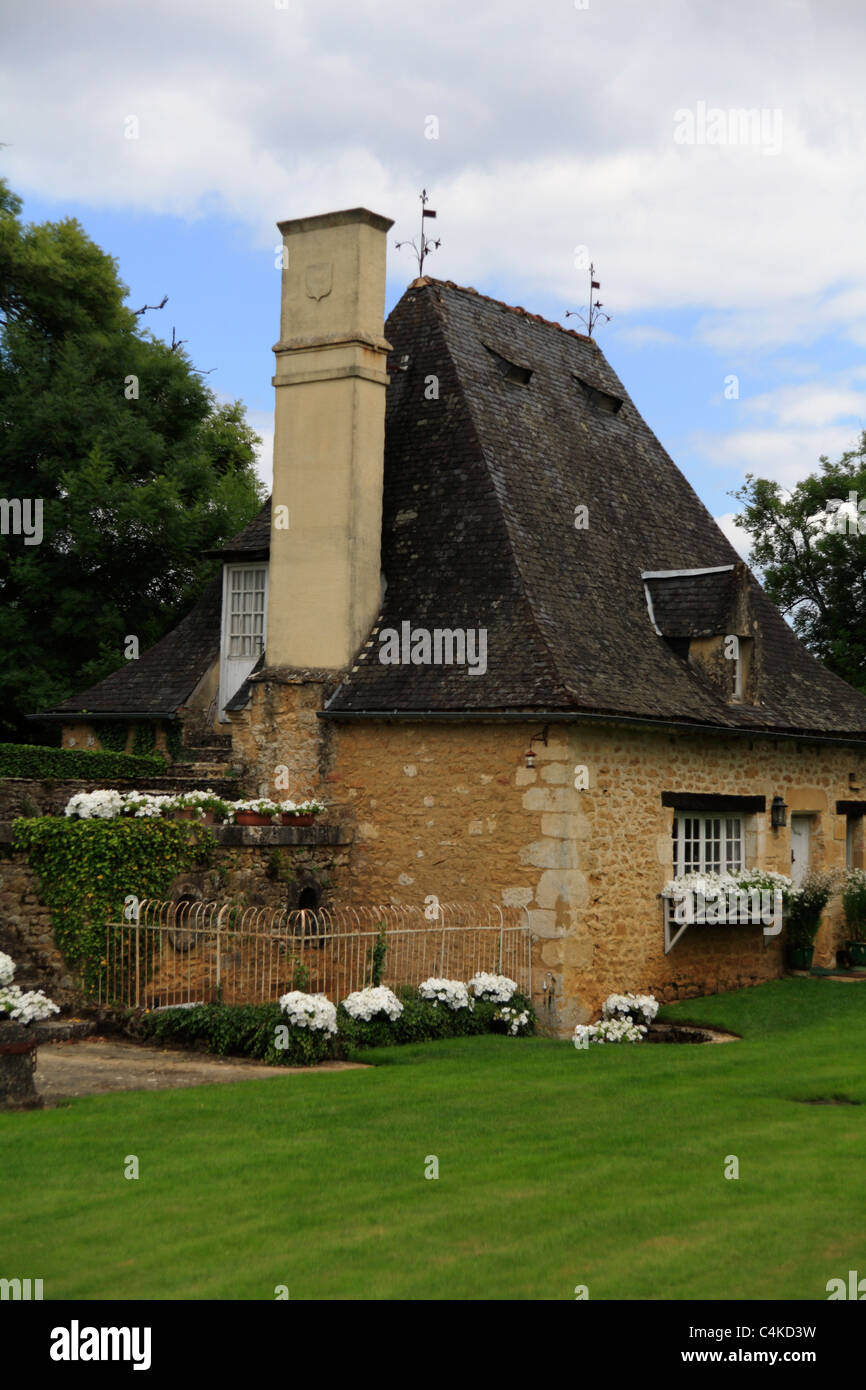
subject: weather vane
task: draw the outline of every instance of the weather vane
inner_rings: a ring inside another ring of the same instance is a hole
[[[594,277],[594,266],[591,262],[589,267],[590,281],[590,299],[588,317],[576,311],[566,311],[566,317],[577,316],[587,329],[588,335],[592,338],[594,328],[599,319],[610,322],[610,315],[601,312],[603,306],[600,301],[594,298],[594,291],[600,289],[600,283]]]
[[[431,240],[426,236],[424,228],[424,218],[436,218],[437,212],[427,207],[428,197],[426,189],[421,190],[420,199],[422,206],[420,239],[418,244],[414,241],[396,242],[395,246],[399,249],[405,246],[411,246],[418,260],[418,273],[419,279],[423,274],[423,265],[426,256],[441,245],[441,239]]]

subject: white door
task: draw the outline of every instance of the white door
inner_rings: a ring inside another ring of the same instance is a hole
[[[220,665],[219,718],[226,723],[225,707],[254,667],[264,648],[267,608],[268,564],[226,565],[224,571]]]
[[[791,815],[791,867],[790,874],[795,887],[799,887],[808,870],[809,864],[810,836],[810,817],[802,815]]]

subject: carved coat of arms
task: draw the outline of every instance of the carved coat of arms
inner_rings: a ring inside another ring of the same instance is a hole
[[[307,296],[319,301],[331,292],[333,262],[324,262],[310,265],[305,270],[305,284]]]

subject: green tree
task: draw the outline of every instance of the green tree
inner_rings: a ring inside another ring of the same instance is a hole
[[[252,518],[263,500],[254,469],[256,437],[240,403],[221,405],[184,353],[155,338],[123,302],[127,293],[114,260],[95,245],[76,220],[23,225],[20,200],[0,179],[0,499],[7,499],[0,549],[0,735],[33,739],[23,716],[53,704],[123,665],[125,636],[135,634],[141,651],[158,639],[183,615],[216,568],[206,555]],[[15,534],[16,514],[8,509],[9,499],[30,500],[30,534]],[[36,544],[36,503],[41,503],[41,537]]]
[[[786,493],[778,483],[747,475],[745,486],[733,494],[744,508],[735,520],[752,536],[751,562],[762,570],[766,593],[788,617],[799,637],[828,668],[861,690],[866,690],[866,432],[862,433],[858,447],[843,454],[838,463],[821,456],[819,469]]]

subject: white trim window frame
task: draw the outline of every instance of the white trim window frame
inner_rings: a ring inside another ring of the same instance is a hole
[[[701,873],[736,874],[745,870],[745,829],[743,816],[729,813],[703,813],[688,811],[675,811],[672,830],[674,877],[691,872]]]
[[[264,650],[266,635],[269,569],[267,561],[225,564],[223,575],[223,596],[221,626],[219,687],[219,719],[226,722],[225,706],[252,670]]]

